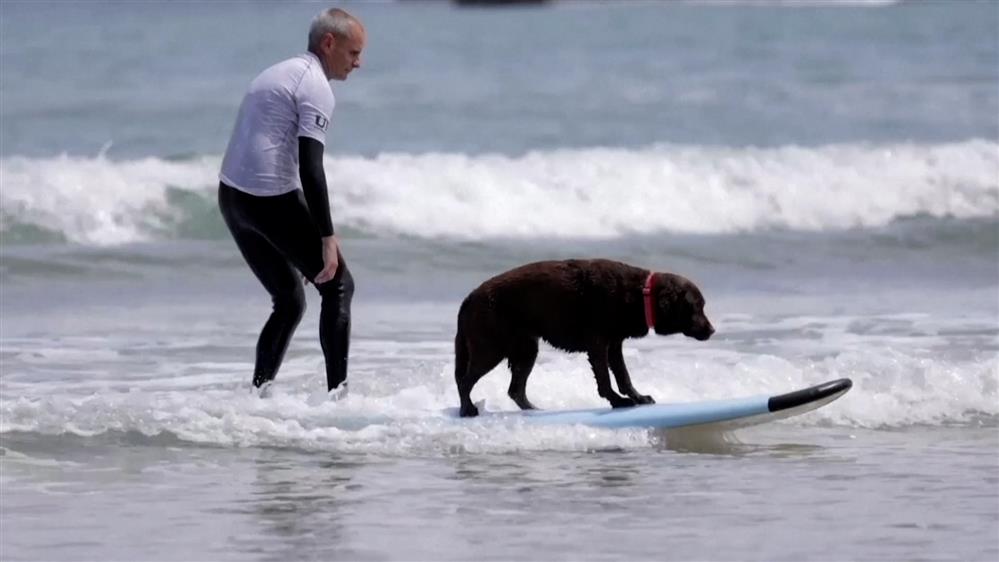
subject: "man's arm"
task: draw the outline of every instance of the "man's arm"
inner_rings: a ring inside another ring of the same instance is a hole
[[[312,281],[316,284],[323,283],[333,278],[338,267],[338,244],[334,234],[323,162],[324,145],[313,138],[299,136],[299,172],[305,198],[311,215],[322,237],[324,267]]]
[[[308,137],[300,136],[298,140],[299,144],[299,172],[305,198],[314,221],[322,237],[332,236],[334,232],[331,217],[328,192],[324,170],[323,161],[324,146],[321,142]]]

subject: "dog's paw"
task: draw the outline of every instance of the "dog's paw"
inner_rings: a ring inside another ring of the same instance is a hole
[[[656,404],[655,400],[650,396],[646,395],[639,395],[637,399],[637,404]]]
[[[632,407],[636,405],[636,401],[630,398],[626,397],[619,397],[611,401],[612,408],[621,408]]]
[[[479,412],[478,408],[474,405],[469,405],[467,406],[462,406],[459,413],[460,417],[474,417],[478,416]]]

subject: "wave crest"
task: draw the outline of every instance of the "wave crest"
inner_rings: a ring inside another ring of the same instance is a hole
[[[611,238],[667,232],[698,233],[733,233],[782,229],[820,231],[882,226],[900,218],[915,216],[974,218],[999,216],[999,142],[973,140],[959,143],[928,145],[903,144],[883,145],[854,144],[819,147],[731,148],[660,145],[637,149],[597,148],[532,152],[521,156],[448,154],[384,154],[374,157],[327,157],[326,164],[335,221],[341,227],[374,235],[468,240],[558,238]],[[82,244],[108,245],[171,238],[223,236],[224,230],[214,206],[219,156],[205,156],[179,162],[151,158],[123,162],[62,156],[48,159],[7,158],[0,161],[3,189],[0,195],[0,230],[8,240],[61,240]]]

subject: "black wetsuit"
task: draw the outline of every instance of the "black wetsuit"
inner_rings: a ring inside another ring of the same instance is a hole
[[[272,298],[273,310],[260,335],[257,345],[253,384],[257,387],[274,379],[282,361],[289,342],[305,310],[305,297],[301,275],[312,281],[324,267],[322,237],[333,234],[325,177],[322,164],[323,145],[316,140],[299,137],[300,175],[303,189],[275,196],[253,196],[220,182],[219,205],[224,219],[246,261]],[[350,310],[355,283],[341,255],[334,278],[316,286],[322,297],[319,333],[325,359],[328,390],[332,390],[346,380],[350,331]]]

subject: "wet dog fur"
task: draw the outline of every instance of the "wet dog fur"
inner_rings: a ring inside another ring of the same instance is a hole
[[[633,386],[623,358],[622,347],[624,339],[645,337],[649,331],[645,317],[643,290],[650,271],[616,261],[598,259],[536,262],[518,267],[486,281],[467,296],[459,310],[455,343],[455,378],[461,403],[460,416],[467,417],[479,414],[469,395],[477,381],[506,358],[512,375],[508,394],[521,409],[534,409],[526,394],[526,383],[537,357],[539,338],[562,351],[586,353],[596,379],[598,393],[615,408],[654,403],[653,398],[639,393]],[[704,298],[696,285],[684,277],[670,273],[656,272],[652,299],[655,312],[654,332],[660,335],[683,334],[701,341],[709,339],[715,330],[704,313]],[[615,376],[619,394],[611,388],[610,372]]]

